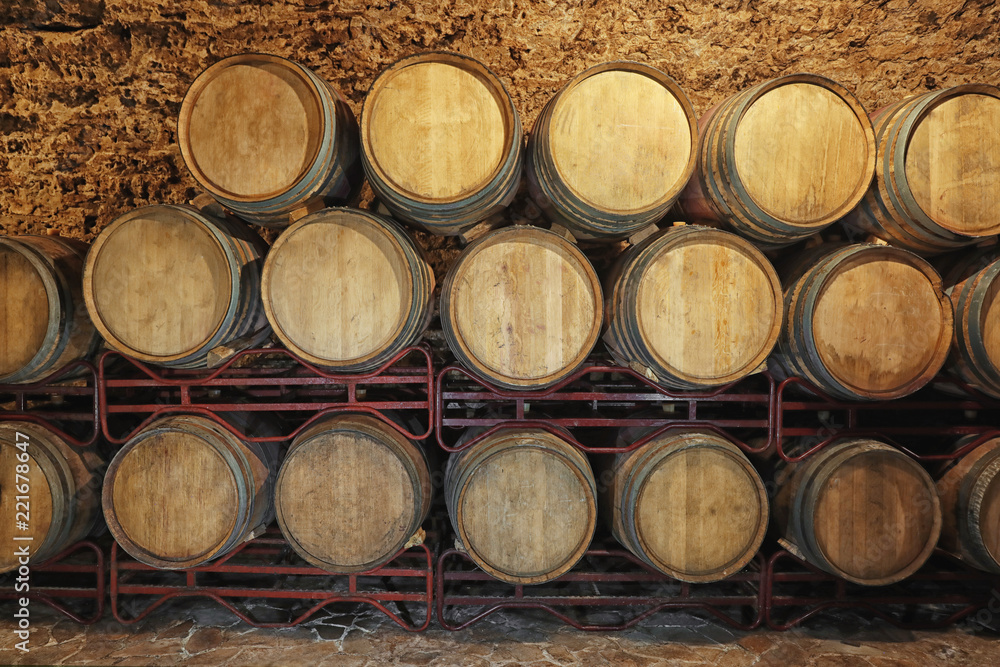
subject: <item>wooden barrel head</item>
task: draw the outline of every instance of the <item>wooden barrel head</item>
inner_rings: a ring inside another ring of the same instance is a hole
[[[46,282],[27,256],[8,243],[0,243],[0,376],[5,376],[15,372],[27,365],[41,350],[49,330],[51,319],[51,309]]]
[[[105,495],[105,516],[111,514],[124,534],[137,548],[161,561],[182,563],[212,553],[226,541],[234,528],[238,514],[239,492],[233,471],[219,452],[197,435],[178,430],[161,430],[144,437],[120,458],[112,479],[104,482],[113,484],[110,509]]]
[[[552,112],[549,134],[549,148],[554,165],[565,183],[578,198],[596,209],[621,213],[649,209],[675,196],[684,185],[693,167],[691,160],[696,144],[696,129],[688,115],[688,105],[680,100],[675,92],[645,73],[628,69],[614,69],[614,63],[569,85],[561,94]]]
[[[808,83],[788,83],[767,91],[751,104],[736,126],[733,148],[736,169],[748,196],[767,214],[788,222],[805,225],[826,219],[840,208],[850,209],[863,194],[871,171],[865,167],[873,160],[865,127],[856,110],[839,95],[825,87]]]
[[[993,475],[981,493],[981,499],[978,509],[978,527],[982,544],[993,561],[1000,569],[1000,475]]]
[[[376,80],[366,100],[362,123],[362,141],[372,169],[385,181],[409,198],[426,202],[448,202],[460,199],[482,188],[498,173],[512,143],[522,138],[513,136],[514,123],[510,115],[510,103],[497,80],[483,67],[470,59],[450,54],[432,53],[409,58],[388,69]]]
[[[370,434],[356,430],[336,429],[315,435],[293,450],[282,466],[276,489],[277,512],[282,531],[300,554],[315,565],[332,571],[349,572],[371,569],[395,554],[411,536],[415,515],[419,513],[419,499],[415,494],[415,480],[396,452],[384,442]]]
[[[54,501],[53,492],[45,472],[33,454],[37,444],[29,439],[25,451],[28,455],[28,472],[25,476],[28,480],[28,494],[18,494],[16,475],[18,465],[23,465],[17,458],[23,451],[16,447],[16,429],[2,429],[0,433],[0,473],[4,481],[0,486],[0,517],[2,521],[0,528],[0,572],[6,572],[17,568],[19,564],[15,551],[21,546],[28,545],[31,553],[35,554],[45,542],[53,522]],[[26,521],[28,530],[17,529],[18,511],[26,511],[30,521]],[[27,502],[18,506],[17,496],[28,495]],[[32,541],[14,540],[27,537]],[[60,480],[53,480],[56,485]]]
[[[949,231],[966,236],[986,236],[1000,233],[1000,221],[997,216],[996,205],[1000,197],[1000,97],[980,94],[959,94],[948,98],[931,108],[914,128],[906,148],[905,175],[913,196],[920,208],[934,221]]]
[[[540,386],[555,381],[582,363],[596,343],[600,330],[603,305],[600,283],[589,261],[576,247],[555,234],[538,228],[510,227],[494,233],[469,248],[452,270],[446,317],[454,334],[454,343],[489,377],[514,386]]]
[[[765,359],[777,340],[781,323],[782,305],[781,287],[775,272],[761,253],[741,240],[721,232],[708,231],[703,234],[692,234],[676,245],[667,246],[651,260],[641,275],[636,294],[636,322],[643,341],[654,358],[680,378],[707,383],[723,383],[750,372]]]
[[[567,570],[575,564],[590,543],[595,525],[595,502],[593,491],[579,469],[571,465],[555,452],[534,446],[520,446],[500,451],[477,466],[458,498],[457,513],[461,516],[460,527],[461,539],[482,567],[498,578],[528,583],[534,578],[544,582]]]
[[[863,583],[876,584],[896,581],[911,573],[924,562],[936,543],[941,521],[936,492],[929,475],[916,463],[898,451],[881,449],[859,452],[837,466],[814,492],[811,516],[805,517],[813,523],[816,544],[824,557],[847,579]]]
[[[228,58],[205,70],[195,81],[184,100],[179,121],[178,141],[185,161],[199,182],[215,194],[239,201],[257,201],[269,198],[289,188],[305,175],[319,150],[325,128],[325,121],[315,84],[294,64],[277,57],[257,54],[248,54]]]
[[[874,247],[840,263],[825,281],[815,303],[812,321],[813,338],[818,356],[827,370],[840,382],[862,395],[884,395],[899,391],[911,392],[915,381],[926,375],[929,379],[943,363],[951,339],[952,313],[934,273],[918,258],[898,250]]]
[[[986,289],[980,312],[980,328],[982,339],[983,350],[994,368],[1000,369],[1000,280],[993,280]]]
[[[408,262],[398,241],[389,233],[362,215],[346,210],[328,210],[319,221],[313,215],[288,229],[274,245],[268,256],[263,282],[265,308],[274,329],[289,348],[315,363],[344,362],[365,359],[385,349],[400,333],[409,315],[413,300],[413,282]]]
[[[219,241],[188,213],[172,207],[146,207],[121,217],[102,233],[92,248],[85,273],[85,297],[94,324],[106,339],[120,343],[129,354],[166,360],[172,357],[182,357],[207,342],[223,323],[230,305],[233,287],[229,262]]]

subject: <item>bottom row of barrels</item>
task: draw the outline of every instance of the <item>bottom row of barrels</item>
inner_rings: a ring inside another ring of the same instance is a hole
[[[460,547],[486,572],[503,581],[528,584],[546,582],[569,571],[587,550],[601,518],[618,541],[651,567],[684,582],[718,581],[744,568],[762,545],[771,517],[784,547],[825,571],[857,583],[879,586],[901,580],[919,568],[939,543],[975,567],[1000,574],[1000,439],[988,441],[940,472],[937,485],[922,466],[893,447],[871,440],[842,440],[797,463],[772,466],[767,484],[739,447],[711,431],[668,431],[621,455],[589,458],[558,431],[510,426],[484,436],[446,461],[442,491]],[[385,422],[367,415],[345,414],[323,418],[298,434],[280,461],[275,448],[242,440],[235,430],[267,435],[270,427],[245,416],[229,415],[234,430],[201,416],[175,415],[157,421],[135,435],[106,465],[92,451],[73,448],[47,429],[31,422],[0,423],[1,540],[11,547],[31,537],[33,560],[42,561],[91,532],[103,512],[108,528],[121,547],[138,560],[158,568],[181,569],[209,562],[262,532],[275,517],[289,544],[309,563],[333,573],[365,572],[384,564],[418,535],[429,513],[438,467],[427,460],[431,453]],[[649,430],[625,429],[618,436],[623,448],[649,435]],[[17,567],[12,547],[0,557],[3,572]],[[15,523],[15,513],[30,510],[31,522]]]

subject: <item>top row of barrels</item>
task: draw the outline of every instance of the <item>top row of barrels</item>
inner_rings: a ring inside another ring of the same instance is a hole
[[[716,104],[699,120],[686,94],[672,78],[650,66],[632,62],[608,62],[588,69],[567,82],[543,107],[525,146],[520,118],[501,80],[480,62],[458,54],[434,52],[411,56],[389,67],[375,80],[365,100],[359,125],[342,95],[306,67],[272,55],[242,54],[219,61],[197,76],[182,104],[178,124],[178,144],[193,177],[224,207],[251,223],[280,228],[316,209],[351,202],[366,177],[377,197],[396,219],[435,234],[460,235],[510,204],[524,170],[532,198],[549,219],[582,240],[624,239],[661,219],[676,205],[677,214],[691,222],[722,224],[765,249],[785,246],[812,235],[836,221],[921,255],[938,254],[1000,233],[993,205],[1000,196],[1000,88],[983,84],[962,85],[911,97],[869,115],[854,95],[841,84],[814,74],[792,74],[764,82]]]

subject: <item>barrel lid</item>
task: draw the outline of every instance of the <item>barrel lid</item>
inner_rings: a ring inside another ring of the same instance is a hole
[[[17,568],[20,563],[15,553],[21,546],[27,546],[31,554],[37,552],[45,542],[52,524],[53,514],[53,493],[44,470],[33,453],[39,445],[29,438],[26,450],[28,462],[27,482],[16,478],[17,466],[22,464],[17,457],[23,452],[16,447],[16,429],[0,429],[0,480],[0,516],[2,520],[0,527],[0,573]],[[28,515],[27,530],[19,530],[17,513],[23,511]],[[16,486],[21,483],[28,483],[28,494],[20,494]],[[17,496],[27,495],[27,502],[18,506]],[[30,541],[14,538],[31,538]]]
[[[266,313],[276,333],[288,347],[308,360],[321,364],[335,362],[342,363],[364,360],[386,349],[400,334],[413,306],[413,278],[410,265],[398,239],[369,215],[345,209],[328,209],[299,221],[280,236],[268,254],[262,280]]]
[[[989,274],[992,278],[984,291],[982,303],[979,307],[979,330],[984,351],[995,369],[1000,369],[1000,280],[992,269]]]
[[[305,176],[316,157],[328,128],[316,84],[301,66],[279,57],[261,54],[244,54],[224,59],[208,68],[194,81],[183,102],[178,123],[178,142],[185,161],[199,183],[216,195],[239,201],[260,201],[279,195]]]
[[[16,243],[16,239],[1,239],[0,244],[0,377],[15,373],[32,361],[41,350],[49,330],[52,319],[49,289],[56,289],[51,279],[47,281],[28,253],[31,249],[23,249]]]
[[[117,219],[96,240],[88,256],[84,278],[84,294],[93,323],[109,343],[135,357],[162,361],[184,357],[208,342],[223,324],[231,306],[233,287],[229,260],[221,244],[204,221],[192,210],[171,206],[151,206],[136,210]]]
[[[461,537],[467,548],[486,569],[496,576],[513,578],[520,581],[536,577],[548,580],[573,566],[589,545],[595,526],[594,494],[580,470],[555,451],[546,449],[543,443],[524,438],[517,446],[503,449],[484,460],[472,471],[458,501],[457,511],[461,516]]]
[[[352,571],[374,567],[393,555],[411,537],[418,500],[414,493],[414,480],[396,452],[384,442],[370,434],[345,427],[319,432],[293,449],[283,464],[276,488],[276,508],[282,531],[299,552],[315,565],[336,571]]]
[[[235,526],[239,510],[238,486],[233,470],[218,451],[198,435],[174,429],[153,431],[133,443],[115,463],[114,476],[105,483],[112,483],[111,508],[114,514],[108,519],[117,523],[126,538],[140,550],[160,561],[189,561],[217,550],[229,537]]]
[[[692,107],[678,86],[662,72],[637,63],[610,63],[587,70],[560,92],[552,112],[549,134],[549,147],[554,164],[565,183],[583,202],[600,210],[621,213],[637,212],[651,209],[672,199],[685,185],[693,170],[693,158],[697,140],[697,124]]]
[[[986,551],[995,563],[1000,564],[1000,475],[996,474],[996,464],[994,464],[991,477],[985,487],[980,491],[982,495],[977,509],[978,519],[979,538]]]
[[[516,125],[512,103],[498,78],[485,67],[473,59],[450,53],[427,53],[404,59],[381,74],[374,83],[365,101],[361,132],[368,165],[380,178],[408,197],[422,202],[445,203],[457,201],[481,189],[498,174],[513,144],[523,139],[514,135]]]
[[[996,211],[996,204],[1000,199],[1000,90],[990,86],[981,86],[983,93],[954,94],[931,106],[913,127],[905,152],[905,174],[909,190],[919,207],[935,222],[954,233],[967,236],[986,236],[1000,233],[1000,223]]]
[[[767,214],[782,221],[805,226],[827,224],[847,213],[863,196],[874,171],[874,139],[870,122],[859,104],[846,98],[851,94],[831,82],[815,76],[813,81],[796,80],[810,75],[797,75],[777,80],[750,104],[736,125],[732,149],[739,182],[754,203]]]
[[[600,331],[603,304],[600,284],[592,266],[578,248],[554,233],[534,227],[516,226],[499,230],[471,245],[453,268],[447,302],[449,326],[455,333],[454,342],[476,365],[486,369],[490,377],[514,385],[540,385],[556,380],[582,363],[595,345]]]

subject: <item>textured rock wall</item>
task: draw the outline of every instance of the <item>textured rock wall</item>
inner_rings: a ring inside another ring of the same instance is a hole
[[[289,0],[265,3],[254,0],[2,0],[0,11],[0,216],[5,233],[45,233],[47,229],[87,240],[125,210],[150,203],[186,201],[197,193],[176,146],[176,116],[187,86],[204,67],[227,55],[251,50],[275,53],[306,64],[345,93],[357,113],[373,77],[394,60],[422,50],[454,50],[482,60],[504,80],[528,129],[546,100],[573,74],[605,60],[630,58],[666,70],[687,91],[699,113],[738,90],[782,74],[805,71],[827,75],[852,88],[869,111],[913,93],[974,81],[1000,84],[1000,5],[986,0],[883,0],[879,2],[824,0],[725,0],[649,3],[632,0],[577,2],[376,0],[372,3]],[[521,194],[512,211],[530,219],[538,213]]]

